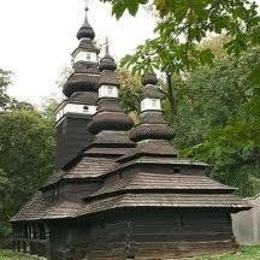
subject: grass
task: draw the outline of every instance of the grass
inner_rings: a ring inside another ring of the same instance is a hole
[[[192,260],[260,260],[260,246],[242,246],[240,250],[236,253],[234,254],[227,254],[215,256],[204,256],[192,258]],[[34,260],[38,258],[33,257],[25,256],[15,253],[10,250],[0,250],[0,260]]]
[[[11,250],[1,250],[0,248],[0,260],[36,260],[37,258],[28,256],[20,255],[22,254],[15,253]]]
[[[260,246],[242,246],[238,252],[233,254],[227,254],[212,256],[204,256],[192,258],[194,260],[260,260]]]

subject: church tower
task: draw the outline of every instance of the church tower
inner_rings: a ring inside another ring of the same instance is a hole
[[[72,73],[63,87],[63,92],[66,98],[59,106],[56,111],[56,124],[57,154],[57,166],[62,169],[65,168],[68,163],[89,143],[93,140],[93,135],[87,132],[86,126],[96,112],[96,104],[98,97],[98,84],[100,73],[98,66],[98,58],[99,50],[94,44],[95,33],[92,27],[89,23],[87,13],[89,8],[86,8],[85,18],[83,24],[77,33],[77,37],[79,41],[79,46],[72,52],[73,64],[73,73]]]

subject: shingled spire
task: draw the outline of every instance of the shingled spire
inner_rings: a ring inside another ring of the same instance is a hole
[[[96,136],[96,140],[91,144],[93,145],[98,142],[98,143],[109,144],[107,143],[126,146],[126,143],[133,147],[133,142],[130,141],[128,137],[127,131],[133,127],[133,121],[127,114],[123,112],[118,103],[118,89],[120,85],[117,75],[115,71],[117,67],[115,61],[109,52],[108,41],[106,44],[106,52],[104,57],[100,61],[99,68],[101,72],[100,75],[98,93],[99,96],[97,113],[93,117],[92,122],[88,126],[87,130]]]
[[[87,144],[93,140],[93,136],[86,131],[86,126],[96,112],[96,103],[98,99],[98,94],[97,92],[100,72],[98,66],[98,58],[99,50],[95,45],[94,40],[95,34],[93,29],[88,22],[87,12],[88,8],[86,8],[85,20],[78,32],[77,36],[79,40],[79,46],[72,52],[73,67],[73,71],[67,80],[63,87],[63,92],[66,97],[64,101],[59,106],[56,111],[57,147],[57,163],[59,167],[64,168]]]
[[[141,108],[141,112],[140,117],[142,122],[137,126],[130,132],[130,139],[137,142],[145,140],[171,140],[174,136],[174,130],[168,126],[163,117],[162,112],[161,106],[161,102],[164,96],[160,91],[159,87],[157,86],[158,80],[154,73],[146,73],[142,78],[142,83],[144,87],[144,90],[142,94]]]
[[[77,37],[80,42],[78,47],[74,50],[72,54],[73,62],[73,66],[74,72],[68,80],[63,89],[63,93],[69,98],[73,93],[80,91],[88,91],[93,92],[97,90],[98,84],[99,69],[98,68],[98,55],[100,51],[96,46],[94,41],[95,33],[93,29],[88,20],[88,6],[85,9],[85,17],[83,25],[80,28],[77,34]]]

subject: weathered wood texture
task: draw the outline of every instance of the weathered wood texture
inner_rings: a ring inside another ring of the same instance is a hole
[[[90,119],[84,118],[80,118],[66,117],[56,128],[57,152],[56,150],[57,158],[57,164],[58,168],[62,168],[80,152],[84,148],[93,140],[93,136],[87,132],[86,126]]]
[[[52,259],[66,259],[65,255],[71,255],[72,259],[109,260],[115,260],[131,258],[143,260],[144,259],[177,259],[181,257],[191,256],[201,254],[234,250],[235,247],[229,213],[221,210],[173,210],[160,209],[148,210],[121,210],[113,213],[109,213],[93,218],[83,218],[70,224],[66,223],[56,223],[51,226]]]

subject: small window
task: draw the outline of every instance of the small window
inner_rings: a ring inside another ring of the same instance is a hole
[[[157,107],[157,99],[152,99],[152,105],[153,107]]]
[[[87,61],[91,60],[91,56],[90,53],[87,53]]]
[[[113,94],[113,87],[109,86],[111,87],[108,87],[108,94],[111,95]]]
[[[84,106],[83,108],[83,112],[87,112],[85,113],[89,112],[89,106]]]
[[[174,173],[180,173],[181,172],[180,168],[174,168]]]

